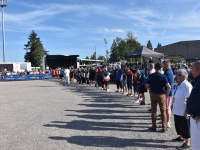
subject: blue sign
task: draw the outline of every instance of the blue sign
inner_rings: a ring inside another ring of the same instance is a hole
[[[6,75],[3,77],[3,81],[13,81],[28,80],[32,80],[47,79],[51,79],[52,78],[52,74],[28,74],[26,75]]]

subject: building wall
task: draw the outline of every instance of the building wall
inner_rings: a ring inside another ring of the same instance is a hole
[[[200,40],[195,40],[197,41],[185,41],[172,44],[160,47],[161,48],[155,48],[154,51],[162,53],[164,53],[164,55],[181,55],[183,58],[190,59],[198,57],[200,57]]]

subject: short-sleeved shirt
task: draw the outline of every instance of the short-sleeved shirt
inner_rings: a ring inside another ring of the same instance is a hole
[[[185,80],[179,85],[177,85],[173,93],[174,93],[173,96],[174,97],[173,112],[174,114],[180,116],[184,116],[184,115],[186,108],[186,103],[187,103],[186,99],[189,98],[192,88],[191,82],[190,84],[187,80]]]
[[[126,80],[127,74],[127,70],[123,70],[123,80]]]
[[[133,82],[132,79],[133,75],[132,71],[128,70],[130,71],[127,71],[127,83],[132,83]]]
[[[96,71],[92,69],[90,69],[90,75],[91,77],[95,77]]]
[[[171,89],[168,95],[166,96],[172,96],[173,95],[174,85],[174,75],[172,70],[171,69],[167,69],[169,70],[164,71],[164,75],[166,76],[171,87]]]
[[[149,76],[147,82],[150,86],[150,92],[153,93],[158,94],[162,94],[166,93],[166,89],[165,86],[168,82],[169,83],[166,76],[158,72],[156,72],[150,75]]]
[[[121,70],[116,70],[116,80],[121,80],[122,70],[120,69]]]
[[[70,70],[69,69],[65,69],[64,74],[65,72],[65,76],[69,76],[70,72]]]
[[[192,91],[189,98],[187,102],[186,112],[191,115],[193,115],[200,116],[200,75],[195,78],[195,83],[193,87]]]

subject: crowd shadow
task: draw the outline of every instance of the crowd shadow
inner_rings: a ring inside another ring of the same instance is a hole
[[[133,131],[130,129],[134,126],[128,123],[122,123],[106,122],[97,122],[93,121],[79,120],[74,120],[70,122],[56,121],[52,121],[50,124],[46,124],[43,126],[48,127],[53,127],[66,129],[79,130],[86,131],[91,130],[95,130],[100,131],[98,130],[104,131],[102,130],[106,131],[110,130],[111,131]]]
[[[126,110],[128,111],[122,110],[106,109],[84,109],[82,110],[66,110],[64,111],[71,112],[81,113],[96,114],[116,114],[114,113],[121,114],[131,114],[129,113],[133,114],[135,113],[140,114],[145,113],[146,115],[147,111],[143,110]],[[149,115],[150,117],[150,114]]]
[[[100,120],[106,119],[113,120],[128,120],[126,119],[131,120],[129,119],[133,120],[135,119],[136,120],[149,120],[149,116],[128,116],[114,115],[116,116],[112,115],[98,115],[94,114],[82,115],[69,114],[65,116],[73,116],[73,117],[75,116],[79,118],[87,119]]]
[[[70,92],[75,94],[81,98],[83,103],[76,104],[80,107],[81,105],[85,109],[69,110],[65,110],[67,117],[72,118],[80,119],[78,120],[73,120],[68,122],[64,121],[53,121],[42,126],[51,128],[58,128],[70,130],[89,131],[127,131],[131,133],[129,134],[134,134],[134,132],[138,132],[147,134],[153,131],[149,130],[151,120],[150,115],[147,110],[143,107],[147,108],[147,106],[134,105],[131,98],[118,93],[109,93],[99,90],[94,89],[94,88],[87,85],[83,85],[77,86],[75,82],[67,88]],[[166,142],[166,140],[142,139],[128,139],[109,136],[83,136],[78,136],[65,137],[57,136],[50,136],[49,139],[56,140],[64,140],[70,143],[83,146],[104,147],[112,147],[121,148],[131,146],[145,148],[175,148],[172,146],[161,144]],[[62,86],[60,82],[57,83]],[[67,90],[66,87],[62,89]],[[135,124],[134,120],[137,122]]]
[[[164,143],[168,141],[164,140],[160,140],[148,139],[129,139],[106,136],[76,136],[66,137],[56,136],[52,136],[48,138],[50,139],[57,140],[64,140],[70,143],[82,146],[97,147],[106,147],[119,148],[123,148],[133,146],[131,147],[149,148],[163,148],[161,149],[170,148],[176,148],[173,146],[168,146],[160,143]]]

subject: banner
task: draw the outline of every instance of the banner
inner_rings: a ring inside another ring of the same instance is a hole
[[[51,79],[52,78],[52,74],[28,74],[26,75],[6,75],[3,77],[3,81],[13,81],[28,80],[32,80],[47,79]]]

